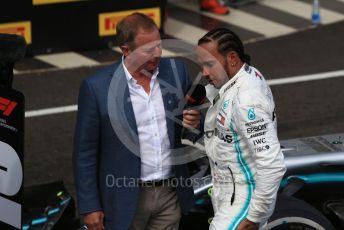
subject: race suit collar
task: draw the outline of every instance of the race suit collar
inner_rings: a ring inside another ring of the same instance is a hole
[[[223,94],[233,86],[237,83],[239,77],[243,75],[247,71],[244,69],[248,68],[245,66],[249,66],[245,63],[244,63],[238,72],[228,81],[220,88],[219,93],[219,94],[221,98]]]
[[[209,101],[214,105],[221,96],[228,90],[237,83],[239,79],[238,78],[246,73],[248,68],[249,70],[249,65],[245,63],[243,65],[237,73],[219,89],[216,89],[213,85],[209,84],[205,86],[206,90],[206,96]]]

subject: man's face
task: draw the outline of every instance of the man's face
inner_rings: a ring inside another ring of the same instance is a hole
[[[161,39],[159,31],[156,29],[146,31],[142,29],[139,29],[137,35],[134,40],[134,46],[130,53],[130,60],[131,64],[135,66],[139,70],[145,70],[151,73],[158,67],[160,60],[162,51],[161,44]]]
[[[224,56],[218,52],[217,47],[217,43],[212,41],[210,42],[201,44],[197,48],[197,57],[200,64],[202,68],[203,77],[205,77],[215,88],[220,89],[229,79],[227,72],[228,72],[228,65]]]

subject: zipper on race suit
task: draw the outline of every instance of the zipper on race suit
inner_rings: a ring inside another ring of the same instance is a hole
[[[229,166],[226,167],[229,169],[231,175],[233,187],[233,192],[231,198],[231,206],[234,202],[235,198],[235,182],[233,173]],[[214,161],[215,166],[218,167],[217,164],[217,163],[218,162]]]
[[[232,180],[233,184],[232,182],[233,186],[233,191],[231,199],[231,206],[234,202],[235,198],[235,184],[234,177],[232,171],[228,165],[227,169],[228,168],[231,174]]]

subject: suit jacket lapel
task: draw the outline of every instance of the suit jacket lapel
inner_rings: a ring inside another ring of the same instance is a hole
[[[175,112],[176,107],[176,103],[178,103],[178,99],[176,94],[172,91],[177,88],[170,62],[166,63],[166,61],[162,61],[160,66],[159,69],[159,74],[157,78],[158,79],[162,95],[165,109],[166,119],[168,134],[170,142],[172,148],[174,147],[175,139],[175,133],[176,111]]]

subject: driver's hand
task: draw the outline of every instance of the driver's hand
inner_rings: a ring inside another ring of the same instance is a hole
[[[238,230],[258,230],[259,228],[259,223],[255,223],[245,218],[239,225],[237,229]]]

